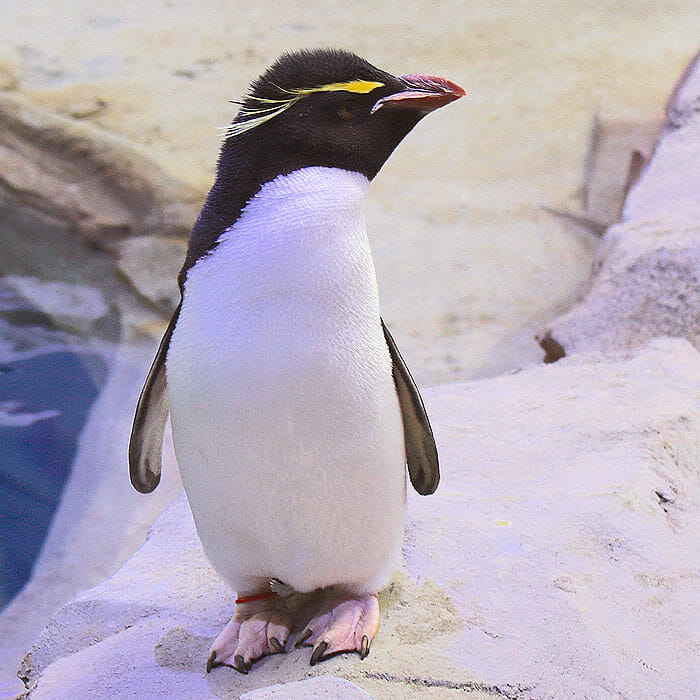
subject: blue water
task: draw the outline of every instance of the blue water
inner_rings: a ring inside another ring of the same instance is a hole
[[[84,244],[73,231],[46,221],[24,206],[16,207],[0,186],[0,468],[0,609],[24,585],[44,542],[70,472],[87,417],[105,379],[109,357],[120,334],[120,304],[125,293],[123,283],[115,273],[113,261],[100,250]],[[72,307],[71,289],[79,300],[83,289],[98,290],[106,303],[79,317],[81,306]],[[23,288],[49,295],[40,306],[22,294]],[[59,297],[49,283],[60,282],[65,290]],[[62,315],[52,319],[51,310]]]
[[[76,454],[79,437],[91,406],[106,376],[107,366],[99,356],[93,353],[60,350],[4,363],[0,357],[0,432],[0,608],[5,605],[26,582],[46,535]]]

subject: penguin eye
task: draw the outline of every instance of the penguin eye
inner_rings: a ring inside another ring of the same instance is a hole
[[[357,116],[360,110],[360,106],[358,102],[354,100],[345,100],[340,106],[337,111],[338,116],[342,119],[347,120],[351,119]]]

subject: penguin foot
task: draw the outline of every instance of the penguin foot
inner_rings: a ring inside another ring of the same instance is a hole
[[[237,612],[217,637],[212,646],[206,666],[207,673],[217,666],[228,666],[246,675],[255,662],[267,655],[285,653],[285,646],[291,629],[292,621],[283,601],[276,596],[272,600],[268,598],[262,600],[254,599],[249,602],[237,603]]]
[[[302,646],[312,646],[313,650],[310,661],[312,666],[340,653],[357,652],[363,660],[369,653],[369,648],[379,626],[379,603],[376,595],[351,596],[346,594],[334,596],[307,624],[295,644],[296,649]]]

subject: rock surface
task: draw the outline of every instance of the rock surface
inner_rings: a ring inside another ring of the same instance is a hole
[[[47,112],[25,97],[12,93],[0,93],[0,190],[9,201],[6,206],[29,208],[71,231],[77,238],[108,251],[123,237],[146,234],[187,236],[201,205],[203,193],[168,176],[123,139],[90,125]]]
[[[698,622],[690,613],[696,603],[700,578],[697,544],[700,483],[700,354],[685,340],[659,338],[631,357],[605,358],[594,353],[492,379],[431,389],[424,393],[442,455],[443,479],[437,494],[427,499],[411,494],[405,546],[405,568],[382,595],[382,624],[370,656],[362,663],[354,656],[335,658],[311,669],[308,649],[263,659],[247,677],[222,667],[207,675],[203,669],[209,644],[232,612],[232,596],[204,559],[183,497],[158,517],[145,544],[114,576],[63,606],[37,640],[21,667],[33,700],[91,697],[237,698],[258,688],[328,674],[349,680],[379,700],[391,698],[460,697],[548,700],[688,700],[697,689]]]
[[[346,680],[328,676],[320,676],[309,680],[271,686],[247,693],[241,696],[240,700],[372,700],[369,695]]]
[[[621,222],[608,230],[597,252],[590,289],[583,300],[539,334],[540,342],[554,361],[557,355],[590,350],[617,350],[638,346],[659,335],[686,337],[700,349],[700,196],[700,53],[687,68],[668,104],[666,122],[653,154],[626,198]]]

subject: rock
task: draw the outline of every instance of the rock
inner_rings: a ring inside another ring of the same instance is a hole
[[[584,164],[580,203],[573,209],[561,209],[549,206],[542,207],[547,212],[555,216],[574,239],[578,239],[593,251],[608,228],[619,220],[627,193],[639,174],[640,170],[650,157],[662,125],[661,119],[648,121],[604,119],[595,113],[592,122]]]
[[[107,105],[105,101],[99,98],[87,98],[69,103],[66,107],[66,113],[73,118],[78,119],[83,119],[97,115],[105,109]]]
[[[19,82],[14,70],[5,65],[0,64],[0,91],[12,91],[17,89],[19,85]]]
[[[605,229],[618,221],[627,192],[630,178],[630,168],[634,166],[637,157],[648,161],[662,125],[660,121],[640,122],[603,119],[596,115],[593,121],[586,160],[584,166],[584,185],[582,203],[585,214]]]
[[[177,278],[185,257],[186,243],[182,238],[166,237],[139,236],[120,241],[118,245],[118,268],[138,293],[169,313],[179,302],[180,295],[177,283]]]
[[[329,676],[320,676],[307,680],[270,686],[246,693],[240,697],[240,700],[373,700],[370,696],[349,681]]]
[[[684,337],[700,348],[700,247],[700,109],[700,53],[686,69],[669,102],[665,124],[651,159],[640,172],[626,198],[620,223],[608,229],[596,253],[590,286],[582,301],[539,333],[537,338],[546,353],[545,363],[575,352],[591,350],[620,350],[638,346],[659,335]]]
[[[86,336],[90,335],[94,324],[108,314],[109,309],[100,291],[92,287],[69,284],[55,281],[43,281],[36,278],[9,275],[2,278],[3,283],[16,290],[17,295],[27,301],[29,307],[47,315],[59,326]]]
[[[404,568],[381,595],[382,623],[370,655],[363,663],[355,656],[337,657],[311,668],[308,648],[263,659],[246,677],[226,668],[204,673],[208,646],[232,613],[232,595],[205,561],[186,502],[182,496],[157,519],[144,546],[109,579],[76,597],[58,611],[25,658],[21,672],[32,700],[89,697],[235,698],[276,685],[326,674],[352,682],[377,700],[392,698],[458,697],[554,700],[607,700],[643,697],[647,700],[687,700],[696,690],[697,627],[691,615],[698,587],[697,535],[700,493],[700,354],[685,340],[659,338],[630,356],[606,357],[593,352],[494,379],[432,388],[424,393],[441,451],[443,479],[434,497],[409,496]]]
[[[145,235],[187,236],[203,200],[203,194],[167,175],[122,139],[91,125],[48,112],[18,94],[0,92],[0,192],[12,207],[27,208],[70,231],[81,240],[90,245],[112,250],[115,242],[130,236]]]

